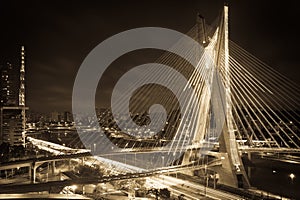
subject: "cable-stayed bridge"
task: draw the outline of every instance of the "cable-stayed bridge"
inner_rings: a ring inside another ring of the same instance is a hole
[[[105,136],[111,139],[106,143],[98,143],[96,136],[87,127],[85,133],[81,137],[89,147],[95,145],[104,153],[113,147],[109,143],[113,142],[119,149],[113,152],[129,152],[128,157],[133,156],[132,152],[149,153],[148,157],[155,157],[153,166],[166,165],[171,165],[175,163],[187,163],[202,156],[205,152],[218,146],[218,155],[214,153],[214,157],[224,158],[222,168],[217,170],[220,175],[220,183],[237,187],[249,187],[250,185],[239,152],[253,152],[257,151],[274,152],[299,152],[299,115],[296,111],[299,107],[299,89],[297,85],[245,50],[229,39],[229,28],[228,9],[226,5],[223,11],[213,24],[207,25],[202,16],[197,16],[197,24],[186,34],[202,45],[201,48],[191,45],[188,51],[182,47],[191,44],[184,44],[185,40],[180,40],[172,47],[170,51],[163,54],[156,63],[171,66],[187,78],[190,84],[182,85],[173,74],[165,74],[163,69],[159,72],[149,70],[135,82],[131,83],[123,93],[131,93],[130,87],[136,87],[145,79],[149,79],[154,83],[160,83],[164,80],[174,85],[178,84],[178,90],[182,91],[175,95],[156,84],[141,85],[139,90],[135,92],[130,100],[130,120],[126,115],[126,110],[122,99],[114,105],[121,111],[117,114],[109,112],[105,113],[100,120],[100,124],[105,130]],[[161,118],[148,116],[150,106],[157,103],[162,104],[168,113],[167,120],[161,130],[155,136],[148,125]],[[190,60],[195,60],[196,66],[170,52],[179,52],[184,49],[182,53],[189,56]],[[188,96],[184,91],[190,88],[194,90],[195,96]],[[130,127],[132,119],[141,128]],[[108,148],[99,148],[103,146]]]
[[[106,163],[108,168],[124,168],[133,174],[123,176],[129,178],[149,176],[164,170],[167,174],[173,170],[185,170],[187,174],[192,172],[195,167],[209,167],[220,175],[220,183],[235,187],[251,187],[241,159],[241,152],[299,152],[300,141],[299,128],[299,115],[296,111],[299,107],[299,87],[294,83],[251,54],[229,39],[229,28],[228,7],[225,5],[223,12],[213,24],[207,25],[203,17],[197,15],[197,24],[186,34],[202,45],[201,47],[190,45],[187,52],[182,52],[197,64],[195,66],[171,52],[180,52],[183,46],[189,45],[180,40],[172,47],[172,51],[166,52],[158,59],[157,63],[171,66],[188,80],[189,85],[181,85],[173,75],[165,74],[163,70],[159,71],[162,76],[158,76],[150,70],[142,77],[127,87],[129,92],[131,87],[137,87],[143,79],[155,80],[153,84],[141,85],[130,100],[130,119],[141,128],[130,127],[131,123],[123,114],[122,99],[115,104],[120,112],[116,115],[108,111],[100,114],[99,119],[86,119],[87,127],[78,123],[78,128],[83,130],[84,134],[80,135],[86,147],[90,147],[94,155],[99,155],[99,159]],[[150,118],[148,111],[152,104],[160,104],[164,106],[167,113],[166,120],[157,134],[146,126],[162,119],[154,115]],[[59,146],[29,138],[31,143],[58,156],[64,151],[69,151],[70,155],[84,152],[83,150]],[[162,79],[177,86],[179,91],[177,95],[172,94],[166,87],[157,85]],[[208,162],[203,162],[203,155],[208,155],[215,158],[214,166],[210,166]],[[195,97],[185,96],[184,92],[190,88],[194,89]],[[99,130],[93,128],[93,123],[99,123],[104,133],[99,135]],[[140,165],[147,165],[153,168],[138,173],[134,170],[146,168]],[[69,146],[76,146],[80,141],[74,139]],[[113,181],[121,176],[113,176],[104,181]],[[109,139],[107,143],[98,138],[105,137]],[[184,101],[185,109],[181,106],[180,101]]]

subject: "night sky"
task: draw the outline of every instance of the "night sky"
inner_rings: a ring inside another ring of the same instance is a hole
[[[204,1],[200,0],[180,1],[173,0],[123,1],[37,1],[2,1],[0,3],[0,21],[1,27],[0,36],[0,63],[11,62],[18,65],[20,45],[25,45],[27,57],[26,76],[26,102],[30,109],[43,112],[71,110],[71,100],[73,83],[78,69],[82,61],[93,48],[107,38],[122,31],[134,28],[150,26],[170,28],[185,33],[195,24],[196,15],[197,11],[203,15],[208,23],[212,22],[217,16],[222,8],[224,1],[210,0]],[[248,51],[267,63],[295,82],[300,86],[300,61],[298,53],[300,31],[298,30],[300,9],[296,1],[267,1],[238,0],[229,2],[230,16],[230,38]],[[148,57],[144,54],[138,54],[134,56],[130,55],[114,65],[115,72],[122,73],[122,67],[153,60],[153,54]],[[102,83],[103,88],[110,88],[109,81]],[[105,106],[109,102],[100,98],[101,106]],[[108,95],[106,90],[99,91],[100,96]]]

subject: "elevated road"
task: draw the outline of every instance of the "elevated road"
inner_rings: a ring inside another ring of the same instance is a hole
[[[160,168],[154,170],[134,173],[126,173],[106,176],[100,177],[79,178],[77,179],[57,181],[53,181],[45,183],[18,184],[12,185],[2,185],[0,189],[0,193],[17,193],[32,192],[49,191],[53,187],[64,187],[69,185],[80,184],[87,184],[104,183],[113,181],[131,179],[135,179],[153,176],[169,173],[173,173],[179,171],[190,169],[200,169],[206,167],[202,165],[198,165],[201,163],[190,163],[192,164],[175,166]],[[207,166],[214,166],[222,164],[218,159],[208,164]]]
[[[0,170],[12,169],[22,167],[29,167],[33,164],[32,163],[38,164],[42,164],[42,163],[54,161],[71,159],[76,158],[80,158],[84,157],[91,156],[90,152],[85,152],[81,153],[71,154],[67,154],[55,155],[46,157],[34,158],[23,160],[13,161],[2,163],[0,165]]]
[[[7,200],[14,199],[26,199],[33,200],[31,199],[38,200],[50,199],[71,200],[91,200],[90,198],[82,196],[83,195],[73,194],[0,194],[0,200],[3,199]]]
[[[273,153],[300,153],[300,149],[292,148],[278,148],[262,147],[254,147],[244,146],[240,146],[239,148],[239,152],[240,151],[244,153],[249,152],[256,152]]]

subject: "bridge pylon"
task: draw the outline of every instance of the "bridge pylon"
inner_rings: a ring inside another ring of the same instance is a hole
[[[250,184],[238,150],[233,122],[232,108],[231,91],[231,84],[229,60],[229,30],[228,26],[229,22],[228,11],[228,6],[225,4],[223,12],[221,16],[219,25],[217,41],[215,49],[215,62],[217,70],[221,71],[221,65],[224,70],[223,77],[223,83],[225,91],[225,106],[224,110],[225,114],[225,121],[222,132],[219,138],[219,145],[220,147],[219,152],[221,156],[222,162],[222,170],[220,170],[220,177],[219,181],[223,184],[228,185],[235,187],[250,187]],[[224,59],[221,58],[224,57]]]
[[[211,169],[219,174],[219,179],[218,183],[238,188],[238,187],[247,188],[251,186],[238,150],[233,122],[231,92],[231,85],[229,59],[229,44],[228,15],[228,7],[226,4],[220,18],[219,25],[211,40],[212,41],[207,41],[204,19],[200,17],[197,21],[198,26],[202,27],[202,31],[198,31],[198,41],[208,50],[206,47],[212,48],[212,58],[214,58],[214,66],[211,81],[203,90],[205,93],[201,98],[201,114],[207,117],[203,117],[197,128],[197,132],[194,138],[194,144],[200,144],[200,141],[209,140],[214,128],[219,134],[219,153],[214,152],[208,155],[213,156],[221,160],[222,165],[212,167]],[[201,153],[198,148],[194,153],[192,149],[186,152],[181,163],[185,164],[191,160],[191,155],[196,153],[197,151]],[[210,123],[213,121],[215,128]],[[185,172],[191,175],[193,172]],[[217,119],[223,117],[224,120]],[[220,116],[215,116],[216,113]],[[216,128],[217,125],[221,128]],[[206,34],[203,36],[200,34]],[[206,43],[212,43],[209,45]],[[223,88],[220,87],[221,84]]]

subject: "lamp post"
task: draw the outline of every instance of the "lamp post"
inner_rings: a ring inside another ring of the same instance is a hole
[[[93,149],[94,153],[96,152],[97,144],[95,142],[93,145]]]
[[[205,181],[204,186],[204,194],[206,197],[206,189],[208,181],[206,180],[208,180],[207,177],[207,166],[205,163],[205,167],[204,178]]]
[[[292,185],[293,184],[293,180],[296,178],[295,174],[291,173],[289,176],[291,180]]]
[[[162,156],[162,167],[164,167],[164,156]],[[163,177],[163,185],[164,183],[164,175]]]

